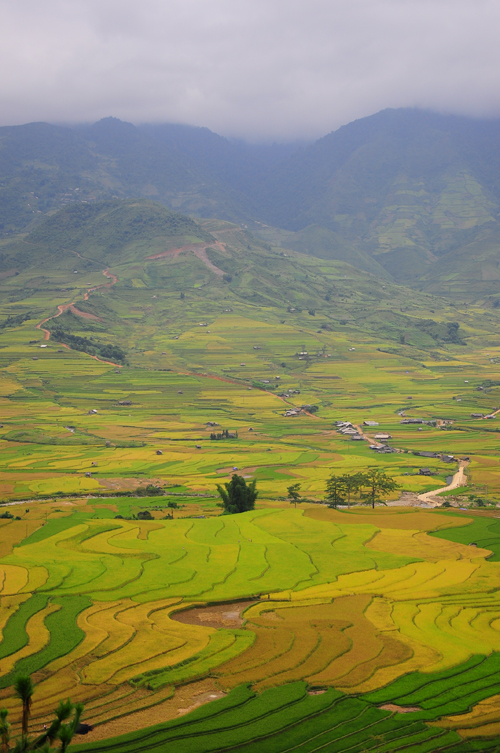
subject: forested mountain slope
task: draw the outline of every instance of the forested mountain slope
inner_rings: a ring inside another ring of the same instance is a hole
[[[500,273],[498,253],[500,242],[500,120],[477,120],[408,109],[387,110],[349,124],[310,145],[251,145],[229,140],[204,129],[172,124],[135,126],[109,117],[93,125],[70,128],[39,123],[0,129],[0,230],[3,236],[34,227],[43,215],[75,202],[122,198],[148,198],[191,216],[229,220],[249,227],[267,242],[326,259],[341,260],[379,276],[437,292],[496,296]]]
[[[295,231],[307,231],[312,241],[302,245],[311,253],[318,253],[317,228],[326,228],[333,234],[331,247],[351,247],[354,251],[368,254],[396,278],[416,283],[421,277],[435,281],[436,273],[431,271],[437,262],[440,279],[454,273],[454,258],[460,264],[460,249],[467,247],[467,258],[481,253],[481,268],[477,271],[479,280],[498,279],[496,255],[500,193],[500,120],[483,121],[405,109],[384,111],[345,126],[295,154],[277,168],[268,184],[262,187],[261,208],[269,224]]]

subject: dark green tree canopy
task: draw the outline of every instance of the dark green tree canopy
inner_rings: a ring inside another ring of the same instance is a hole
[[[374,509],[376,503],[384,503],[382,496],[395,490],[401,486],[383,471],[371,469],[364,476],[363,486],[367,490],[363,492],[362,497],[370,503]]]
[[[294,503],[295,507],[297,506],[297,502],[303,502],[300,493],[301,483],[295,483],[287,488],[288,496],[290,503]]]
[[[232,514],[244,512],[254,509],[255,502],[259,493],[256,490],[256,479],[252,480],[248,485],[243,477],[233,473],[231,481],[222,485],[217,485],[217,490],[222,500],[224,508],[224,514]]]
[[[326,488],[326,498],[330,507],[336,507],[345,501],[345,488],[342,477],[339,476],[333,473],[327,481]]]

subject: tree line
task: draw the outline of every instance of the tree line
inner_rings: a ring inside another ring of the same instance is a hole
[[[373,509],[376,503],[385,503],[383,496],[401,487],[400,485],[383,471],[374,469],[370,469],[365,472],[346,473],[341,475],[333,473],[327,480],[325,497],[329,507],[334,508],[347,502],[350,507],[352,497],[356,495],[364,502],[371,504]],[[296,483],[287,488],[289,502],[296,505],[304,500],[300,493],[301,483]]]
[[[383,471],[375,469],[370,469],[364,472],[346,473],[341,475],[333,473],[327,480],[325,498],[329,506],[334,508],[347,502],[350,507],[352,497],[357,496],[364,502],[371,504],[373,509],[376,503],[385,503],[383,496],[401,487],[398,483]],[[231,481],[221,485],[217,484],[217,490],[221,500],[220,506],[223,507],[223,514],[232,514],[245,512],[253,509],[258,495],[255,478],[248,485],[243,476],[233,474]],[[296,482],[287,488],[288,499],[290,503],[296,505],[307,500],[300,494],[301,484]]]

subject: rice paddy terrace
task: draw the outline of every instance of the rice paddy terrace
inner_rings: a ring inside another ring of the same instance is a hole
[[[500,530],[492,514],[401,510],[341,512],[309,504],[299,511],[268,506],[239,516],[148,521],[114,519],[110,505],[83,503],[69,516],[56,517],[53,503],[38,503],[30,512],[32,524],[47,513],[48,521],[17,545],[22,521],[3,522],[4,553],[0,619],[2,624],[0,693],[4,704],[15,712],[10,686],[17,672],[30,672],[37,682],[32,724],[40,729],[58,698],[67,695],[86,704],[86,719],[95,726],[82,750],[106,751],[197,749],[211,751],[253,748],[259,743],[266,750],[435,750],[494,750],[500,734],[500,603],[497,592],[500,573]],[[214,698],[193,714],[181,715]]]
[[[211,220],[200,225],[146,202],[110,202],[82,216],[72,207],[2,250],[0,357],[0,491],[13,518],[1,518],[0,696],[17,719],[11,684],[20,671],[31,673],[36,683],[32,724],[40,729],[61,696],[83,701],[93,730],[77,750],[100,751],[317,751],[495,751],[500,741],[500,554],[498,434],[495,421],[470,414],[492,415],[500,405],[498,307],[489,300],[457,304],[381,281],[340,262],[327,262],[263,245],[237,226]],[[385,469],[408,492],[421,493],[444,487],[461,457],[468,457],[466,494],[481,495],[486,508],[465,511],[393,507],[336,511],[320,504],[329,474],[371,468]],[[255,511],[221,518],[214,489],[235,470],[258,481],[259,497]],[[334,427],[340,418],[358,427],[369,420],[368,439],[354,442]],[[378,431],[390,434],[394,453],[380,454],[368,446]],[[295,509],[285,500],[287,486],[298,481],[307,500]],[[228,438],[209,438],[224,429]],[[418,473],[424,464],[432,476]]]

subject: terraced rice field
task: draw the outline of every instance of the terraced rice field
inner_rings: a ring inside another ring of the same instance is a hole
[[[85,719],[95,727],[77,750],[100,751],[365,751],[487,751],[500,744],[500,529],[496,504],[500,497],[499,441],[495,420],[475,419],[470,413],[489,413],[500,406],[500,351],[497,344],[498,312],[489,306],[450,307],[446,301],[390,285],[373,291],[374,281],[344,264],[269,253],[258,275],[249,265],[258,250],[239,247],[243,261],[230,283],[199,259],[183,255],[139,262],[132,253],[109,271],[118,281],[100,290],[102,268],[85,276],[94,293],[67,268],[45,273],[32,269],[1,281],[3,317],[27,314],[22,324],[0,330],[0,495],[17,519],[0,519],[0,697],[18,726],[20,712],[10,686],[19,671],[31,672],[36,683],[33,726],[40,730],[61,696],[85,702]],[[332,510],[322,504],[328,475],[377,468],[395,477],[405,492],[421,493],[445,486],[460,457],[468,457],[466,495],[474,493],[493,506],[467,511],[394,507]],[[35,325],[75,301],[59,318],[75,336],[93,338],[122,347],[127,361],[114,365],[47,339]],[[258,481],[257,509],[238,516],[221,516],[215,488],[234,471]],[[378,422],[377,431],[391,433],[395,453],[382,455],[336,432],[337,419]],[[421,328],[430,310],[437,326],[459,320],[466,344],[438,342]],[[207,220],[207,228],[227,244],[241,245],[234,226]],[[286,499],[286,488],[297,481],[307,500],[294,509]],[[233,617],[199,619],[200,608],[216,604]],[[210,434],[226,429],[239,436],[213,441]],[[287,418],[285,411],[304,405],[318,407]],[[162,487],[160,496],[140,496],[150,484]],[[430,423],[403,425],[401,413]],[[402,321],[412,335],[400,343]],[[434,475],[418,474],[422,465]],[[147,510],[151,520],[136,519]]]
[[[338,511],[307,503],[300,509],[267,506],[238,516],[142,521],[108,518],[109,509],[90,502],[67,505],[65,517],[53,517],[54,502],[35,503],[29,513],[40,527],[2,559],[0,674],[0,694],[16,720],[19,710],[9,688],[17,672],[31,672],[37,684],[33,712],[33,726],[40,728],[61,694],[86,703],[86,720],[96,725],[81,750],[108,751],[191,749],[207,750],[252,749],[265,739],[265,750],[392,750],[485,750],[500,732],[500,600],[498,596],[500,565],[490,553],[500,542],[493,513],[481,514],[403,509]],[[246,599],[242,622],[176,619],[178,611],[218,603],[237,616],[239,600]],[[175,720],[188,690],[191,709],[208,681],[219,699]],[[137,735],[138,731],[159,719],[165,722]],[[120,739],[121,718],[128,736]],[[399,714],[398,707],[418,709]]]

